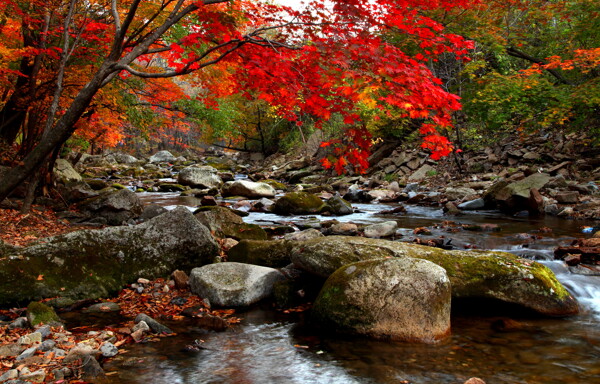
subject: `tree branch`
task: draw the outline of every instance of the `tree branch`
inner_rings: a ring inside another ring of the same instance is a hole
[[[544,65],[549,64],[544,60],[533,57],[511,46],[506,48],[506,53],[509,55],[514,57],[523,59],[531,62],[537,64],[544,66]],[[564,77],[557,71],[555,69],[543,68],[546,70],[562,83],[568,85],[574,85]]]

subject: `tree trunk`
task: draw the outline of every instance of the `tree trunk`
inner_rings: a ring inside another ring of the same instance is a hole
[[[112,73],[113,63],[105,62],[92,80],[81,90],[65,113],[37,146],[24,158],[21,164],[12,168],[5,173],[0,188],[0,202],[7,198],[13,190],[40,168],[43,163],[53,150],[63,145],[72,134],[75,129],[74,125],[85,111],[98,91],[102,86],[105,79]]]

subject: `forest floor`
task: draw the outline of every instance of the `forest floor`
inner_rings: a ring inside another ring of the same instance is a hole
[[[79,229],[56,217],[53,211],[41,206],[34,206],[32,210],[26,214],[21,214],[18,210],[8,209],[0,209],[0,240],[8,244],[16,246],[25,246],[36,240],[68,232]]]

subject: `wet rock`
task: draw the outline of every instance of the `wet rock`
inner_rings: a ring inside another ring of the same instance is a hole
[[[473,297],[495,299],[524,306],[545,315],[558,316],[572,315],[578,313],[578,303],[556,278],[551,270],[539,263],[519,258],[509,253],[493,251],[452,251],[412,244],[376,239],[354,237],[332,236],[292,244],[291,259],[296,267],[312,274],[326,278],[339,268],[354,262],[387,257],[411,257],[429,260],[445,268],[451,281],[453,298],[468,298]]]
[[[89,355],[82,358],[82,363],[81,367],[82,375],[81,374],[82,379],[91,382],[97,382],[101,378],[105,376],[104,372],[98,361],[93,357],[93,356]]]
[[[483,198],[497,205],[502,210],[511,213],[529,209],[528,202],[531,195],[531,189],[541,190],[549,181],[551,177],[547,174],[541,173],[535,173],[521,180],[513,182],[502,187],[503,183],[490,188],[493,190],[487,190]]]
[[[450,282],[443,268],[428,261],[409,258],[395,259],[381,259],[359,262],[343,266],[328,278],[314,304],[311,321],[318,326],[341,332],[364,335],[376,338],[409,341],[415,341],[432,343],[448,336],[450,332]]]
[[[182,169],[179,173],[177,179],[179,184],[190,186],[194,188],[207,189],[220,188],[223,183],[222,179],[218,175],[218,170],[210,166],[197,166],[193,165]]]
[[[385,221],[387,222],[378,223],[369,225],[364,228],[364,235],[369,238],[380,238],[389,237],[395,235],[398,225],[396,221]]]
[[[203,206],[218,206],[218,203],[214,196],[202,196],[200,205]]]
[[[6,256],[21,256],[0,260],[0,304],[8,304],[20,301],[57,296],[69,297],[73,299],[90,299],[107,296],[119,290],[125,285],[134,281],[140,276],[151,278],[165,275],[177,268],[189,268],[211,262],[218,253],[218,246],[207,228],[198,222],[189,210],[182,206],[141,224],[125,227],[111,227],[98,230],[82,230],[49,238],[25,248],[18,248]],[[42,281],[36,278],[41,274],[45,277]]]
[[[325,204],[317,195],[304,192],[292,192],[294,193],[289,193],[278,199],[273,207],[273,212],[282,215],[294,215],[320,213]]]
[[[535,187],[530,190],[530,195],[528,205],[528,211],[533,214],[540,214],[545,212],[544,207],[545,209],[545,202],[543,197],[540,193]]]
[[[150,332],[150,328],[148,324],[143,320],[141,320],[135,324],[131,329],[132,333],[137,333],[135,332],[142,333]]]
[[[457,207],[457,205],[452,202],[447,202],[444,206],[444,212],[450,215],[457,215],[461,214],[461,210]]]
[[[561,191],[563,192],[558,192],[554,197],[557,201],[558,203],[565,204],[577,204],[579,201],[579,192],[577,191]]]
[[[290,259],[291,242],[286,240],[263,241],[253,240],[242,240],[228,251],[228,260],[234,262],[256,265],[273,268],[279,268],[287,265],[291,262]]]
[[[127,189],[124,189],[116,191],[110,192],[85,200],[78,204],[79,209],[95,217],[100,217],[106,219],[107,224],[112,225],[120,225],[128,220],[139,216],[143,211],[143,206],[137,195],[133,192]]]
[[[298,241],[302,241],[325,236],[319,230],[312,228],[310,228],[305,230],[297,232],[289,233],[283,236],[285,240]]]
[[[154,333],[159,334],[171,334],[174,332],[170,328],[160,323],[151,317],[142,313],[137,315],[134,321],[136,324],[142,322],[142,321],[146,323]]]
[[[581,254],[567,254],[566,258],[565,256],[564,259],[565,263],[569,266],[575,266],[581,263]]]
[[[353,209],[350,203],[342,198],[342,197],[336,194],[336,195],[327,200],[325,207],[321,210],[327,211],[334,215],[348,215],[353,213]]]
[[[216,236],[222,238],[232,238],[239,241],[244,239],[261,240],[267,239],[267,233],[259,226],[255,224],[250,224],[244,223],[243,219],[230,209],[225,207],[215,206],[203,207],[197,210],[194,215],[198,221],[207,227]]]
[[[275,196],[276,192],[274,188],[268,184],[246,180],[238,180],[225,183],[221,190],[222,197],[237,196],[241,196],[249,198],[271,198]]]
[[[472,210],[483,209],[485,206],[485,202],[482,198],[478,198],[476,199],[464,202],[458,205],[457,208],[461,210]]]
[[[164,150],[156,153],[149,158],[149,162],[152,163],[172,163],[176,161],[176,159],[174,155],[168,151]]]
[[[557,216],[562,217],[573,217],[575,213],[573,207],[564,207],[563,209],[559,209],[559,211],[557,214]]]
[[[206,298],[214,305],[229,307],[248,306],[272,295],[274,282],[285,278],[283,274],[275,269],[253,265],[230,262],[224,262],[193,269],[190,276],[190,288],[193,293]]]

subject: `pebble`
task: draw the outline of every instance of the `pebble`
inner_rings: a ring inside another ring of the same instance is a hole
[[[38,348],[37,346],[33,346],[35,347],[31,347],[22,352],[19,356],[16,357],[16,360],[19,361],[33,356]]]
[[[102,356],[107,357],[113,357],[117,355],[118,353],[118,349],[116,346],[109,342],[104,342],[100,348],[100,350],[102,354]]]
[[[46,340],[42,342],[38,349],[43,352],[51,351],[56,346],[56,342],[53,340]]]

